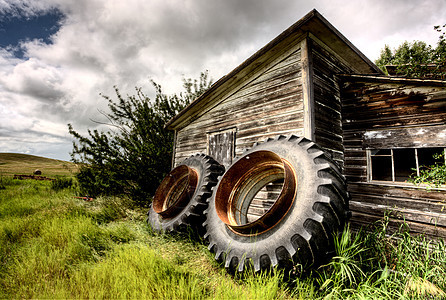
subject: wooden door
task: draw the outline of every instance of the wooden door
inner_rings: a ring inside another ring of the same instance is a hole
[[[212,157],[218,162],[223,165],[227,168],[231,165],[235,150],[235,128],[230,130],[226,130],[208,134],[208,154]]]

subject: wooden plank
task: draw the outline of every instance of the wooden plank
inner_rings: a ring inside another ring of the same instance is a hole
[[[302,97],[298,78],[294,77],[290,80],[285,82],[280,82],[280,85],[267,85],[262,89],[256,89],[249,93],[244,90],[234,94],[229,98],[221,102],[219,106],[216,107],[205,115],[195,120],[189,127],[200,127],[211,125],[219,119],[227,119],[228,116],[233,116],[233,114],[238,114],[238,117],[248,116],[257,111],[265,111],[266,107],[274,109],[283,102],[288,103],[291,105],[297,102]],[[288,99],[285,102],[284,98]]]
[[[395,197],[411,199],[417,199],[432,202],[438,203],[442,203],[446,204],[446,195],[444,189],[432,189],[428,190],[425,188],[409,184],[403,185],[378,184],[374,183],[355,183],[351,182],[348,186],[350,192],[357,193],[367,194],[372,195],[381,195],[385,197]]]
[[[369,148],[385,149],[386,148],[405,148],[428,147],[446,147],[446,125],[438,125],[436,126],[429,126],[393,129],[381,130],[369,130],[364,133],[364,147]]]
[[[341,126],[341,117],[340,112],[336,112],[325,106],[317,102],[316,101],[315,110],[316,113],[315,124],[316,127],[326,131],[326,132],[330,132],[338,136],[342,136],[343,132]]]
[[[349,148],[345,148],[344,154],[346,159],[362,159],[366,160],[366,153],[363,149]],[[345,139],[345,136],[344,137]]]
[[[282,111],[275,111],[270,114],[266,116],[262,116],[262,118],[251,118],[238,126],[238,129],[241,131],[250,129],[258,127],[271,126],[281,124],[285,124],[298,121],[303,123],[303,110],[292,110],[286,109]]]
[[[425,236],[429,238],[446,238],[446,228],[433,225],[422,225],[418,223],[390,218],[388,220],[387,233],[390,234],[397,232],[401,228],[409,228],[409,233],[417,235],[421,235]],[[382,227],[379,223],[383,222],[384,215],[373,215],[365,214],[358,212],[352,212],[352,217],[350,220],[351,228],[356,229],[362,228],[367,231],[372,230],[375,226]]]
[[[365,152],[363,156],[361,152],[357,151],[353,152],[349,150],[348,152],[344,152],[344,154],[345,164],[353,167],[356,166],[360,166],[362,167],[367,165],[367,158],[365,154]],[[357,152],[360,154],[354,154],[359,156],[353,156],[352,152],[353,153],[355,153]]]
[[[232,163],[235,152],[235,141],[236,129],[228,129],[230,130],[219,131],[214,133],[208,134],[207,143],[207,154],[214,158],[215,160],[226,168],[228,168]]]
[[[282,123],[268,123],[264,125],[251,126],[247,127],[240,128],[238,131],[238,138],[242,139],[249,136],[253,136],[265,133],[281,132],[289,130],[289,128],[298,128],[302,127],[303,123],[301,119],[297,118],[296,119],[290,118],[290,120]],[[293,116],[300,116],[297,114]]]
[[[230,118],[225,122],[219,122],[213,127],[209,126],[208,128],[223,129],[235,125],[239,127],[239,137],[245,137],[249,134],[249,130],[258,129],[266,133],[270,133],[277,129],[277,131],[283,131],[282,127],[290,127],[297,128],[302,127],[302,111],[290,111],[286,108],[277,112],[273,110],[270,114],[260,115],[254,115],[248,118],[243,119],[243,123],[234,123],[238,120],[233,120]],[[206,128],[201,131],[197,128],[188,126],[187,130],[182,131],[178,138],[177,145],[178,148],[193,146],[206,140],[205,132],[203,132]]]
[[[347,73],[351,71],[340,59],[327,48],[322,47],[317,41],[312,41],[313,73],[315,116],[315,128],[316,141],[323,149],[332,153],[334,159],[340,166],[344,170],[344,151],[342,126],[340,88],[339,82],[337,74],[345,72]]]
[[[393,207],[405,208],[418,211],[425,213],[443,214],[443,213],[446,208],[446,201],[432,201],[428,199],[421,199],[411,198],[397,197],[385,195],[369,194],[362,193],[364,191],[356,192],[350,191],[352,201],[376,205],[383,205]]]
[[[310,33],[309,35],[313,43],[313,49],[315,49],[315,55],[320,55],[324,59],[329,59],[336,62],[335,66],[336,70],[336,74],[344,73],[345,74],[357,73],[359,71],[352,68],[350,61],[345,60],[345,58],[339,55],[330,48],[331,45],[327,44],[323,42],[317,37]]]
[[[342,137],[341,135],[336,135],[330,132],[318,127],[316,130],[317,135],[316,136],[316,143],[320,146],[324,148],[331,149],[343,152]]]
[[[302,112],[302,104],[296,96],[292,95],[289,101],[283,101],[283,99],[273,100],[266,104],[252,107],[252,109],[245,109],[232,113],[223,111],[219,111],[219,113],[216,117],[203,119],[193,124],[180,131],[182,139],[184,136],[188,137],[195,134],[201,130],[208,132],[218,130],[222,130],[229,127],[238,126],[249,122],[266,120],[266,121],[276,115],[299,114]],[[297,101],[290,101],[295,100]]]
[[[240,156],[244,151],[245,150],[250,149],[253,145],[254,143],[258,142],[262,142],[266,140],[268,138],[273,138],[280,134],[287,135],[291,135],[293,134],[299,136],[303,136],[303,128],[299,128],[301,129],[290,129],[286,131],[280,132],[266,133],[255,136],[251,136],[241,139],[242,138],[237,138],[236,143],[236,156]]]
[[[208,143],[205,133],[233,128],[237,128],[237,139],[235,143],[235,154],[241,153],[245,147],[250,147],[256,141],[265,139],[265,135],[275,135],[284,133],[299,132],[303,124],[303,108],[301,78],[300,49],[298,48],[285,57],[261,72],[252,80],[238,90],[234,91],[211,108],[177,133],[176,156],[182,158],[192,151],[203,151],[203,145]],[[178,162],[179,158],[174,160]]]
[[[313,75],[313,66],[312,57],[311,42],[308,37],[302,41],[301,46],[302,81],[303,100],[304,106],[304,136],[310,140],[315,141],[315,125],[314,102]]]
[[[260,70],[255,75],[249,76],[250,80],[241,85],[236,89],[227,91],[225,96],[220,96],[218,101],[213,103],[213,105],[200,111],[193,119],[196,120],[204,116],[211,114],[215,107],[221,107],[225,105],[225,103],[229,103],[230,108],[234,102],[238,102],[237,99],[245,98],[249,102],[252,98],[256,99],[260,95],[265,95],[278,88],[285,86],[290,83],[295,86],[295,84],[291,81],[296,81],[297,78],[300,83],[300,73],[301,67],[299,62],[300,54],[300,50],[292,52],[288,57],[284,57],[282,61],[276,62],[276,64],[283,64],[284,61],[290,60],[294,61],[293,68],[287,65],[286,69],[281,69],[271,72],[267,69],[264,69],[262,73]],[[274,69],[276,65],[269,66]]]
[[[394,207],[383,205],[379,205],[361,202],[351,201],[350,204],[350,209],[353,211],[360,212],[364,214],[377,215],[383,215],[386,213],[390,214],[394,218],[427,225],[433,225],[446,228],[446,215],[441,213],[427,212],[405,208]]]
[[[347,165],[345,165],[345,175],[356,176],[365,176],[366,174],[366,167],[362,167]]]
[[[359,83],[349,84],[343,91],[343,103],[344,121],[343,126],[344,130],[372,129],[384,128],[388,129],[405,126],[444,125],[444,121],[446,117],[446,102],[445,89],[438,87],[427,87],[413,86],[401,84],[365,83]]]
[[[221,103],[207,114],[195,120],[194,123],[199,122],[200,118],[206,120],[221,116],[222,112],[226,112],[226,116],[233,113],[239,113],[245,110],[249,112],[252,109],[256,107],[264,107],[265,105],[269,105],[274,101],[281,101],[282,98],[287,98],[292,94],[297,95],[301,93],[301,89],[299,86],[299,82],[295,77],[293,79],[287,82],[282,82],[280,86],[269,86],[264,89],[260,89],[245,95],[239,94],[235,94],[230,98]]]
[[[328,91],[328,89],[324,86],[318,86],[316,83],[314,86],[315,96],[315,100],[320,103],[330,108],[335,111],[340,113],[341,111],[341,105],[339,97],[339,90],[335,90],[334,92]]]
[[[249,83],[256,80],[262,74],[271,69],[280,62],[286,59],[294,53],[299,52],[300,40],[305,37],[303,36],[295,36],[291,40],[281,41],[273,51],[260,54],[258,52],[254,61],[250,59],[237,68],[232,72],[214,84],[214,88],[205,94],[206,98],[199,101],[195,101],[189,105],[187,109],[181,113],[174,119],[168,123],[169,128],[183,128],[196,119],[207,112],[214,107],[223,99],[225,99],[234,92],[241,90]]]
[[[352,130],[389,128],[393,127],[395,128],[402,127],[419,126],[423,124],[428,125],[439,125],[444,124],[444,120],[446,119],[446,113],[437,113],[433,114],[428,114],[424,116],[417,115],[411,116],[395,116],[361,120],[356,121],[349,119],[344,120],[343,125],[344,130]]]

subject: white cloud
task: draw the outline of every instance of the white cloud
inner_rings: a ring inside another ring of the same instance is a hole
[[[0,81],[4,88],[10,92],[34,96],[45,102],[50,101],[56,101],[62,97],[63,93],[60,89],[62,78],[60,71],[56,68],[41,61],[33,58],[30,59],[15,66],[11,73],[7,74],[2,74]]]
[[[54,8],[54,4],[49,1],[32,1],[32,4],[28,1],[18,0],[0,0],[0,18],[5,17],[18,17],[22,16],[27,17],[31,17]]]
[[[180,1],[172,0],[38,0],[0,0],[0,15],[34,16],[58,8],[65,16],[59,30],[52,38],[52,44],[45,44],[37,40],[24,42],[22,46],[28,57],[20,61],[4,49],[0,49],[0,151],[33,151],[50,156],[68,159],[67,151],[72,147],[66,132],[68,123],[81,130],[95,125],[89,119],[101,119],[98,109],[106,109],[106,104],[98,94],[114,96],[113,85],[118,86],[123,94],[134,94],[134,86],[142,86],[151,94],[149,78],[161,84],[167,94],[181,91],[182,77],[198,77],[201,71],[208,69],[215,80],[227,73],[315,7],[355,45],[372,59],[376,59],[385,43],[395,46],[405,40],[429,38],[429,43],[435,43],[437,37],[432,27],[446,22],[446,3],[442,0],[399,0],[390,2],[382,0],[365,0],[353,1],[329,0],[306,1],[302,0],[229,0],[225,1],[197,0]],[[64,153],[54,154],[56,148]],[[44,136],[46,143],[38,143]],[[52,147],[50,141],[60,146]]]
[[[421,40],[433,45],[436,45],[439,35],[433,28],[434,26],[446,23],[446,1],[442,0],[380,0],[368,1],[361,0],[357,1],[352,1],[342,9],[339,9],[339,1],[328,2],[325,16],[330,21],[357,47],[367,56],[372,60],[376,60],[379,56],[381,50],[387,43],[391,48],[395,48],[405,41]]]

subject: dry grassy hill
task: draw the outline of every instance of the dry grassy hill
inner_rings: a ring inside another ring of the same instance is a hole
[[[32,155],[12,153],[0,153],[0,176],[7,176],[17,174],[24,174],[31,175],[37,169],[41,170],[43,176],[49,177],[58,176],[72,176],[76,172],[77,168],[74,163],[65,161],[46,158]]]

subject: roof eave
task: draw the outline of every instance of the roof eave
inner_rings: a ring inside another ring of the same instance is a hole
[[[231,78],[243,70],[282,41],[294,34],[302,34],[310,32],[317,37],[322,32],[312,32],[312,28],[316,27],[317,24],[311,23],[313,19],[315,23],[320,22],[326,28],[321,28],[332,33],[334,39],[347,47],[356,58],[361,65],[359,72],[366,72],[382,74],[384,73],[362,53],[346,38],[333,26],[315,9],[314,9],[279,35],[226,75],[221,78],[217,81],[204,93],[193,101],[175,116],[165,124],[165,128],[171,130],[175,130],[180,127],[184,120],[197,105],[221,87]],[[326,42],[323,38],[322,42]]]
[[[446,87],[446,80],[423,78],[410,78],[404,77],[382,76],[366,74],[341,74],[340,77],[347,81],[363,81],[384,83],[407,84],[429,86],[433,86]]]

